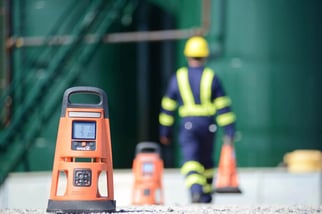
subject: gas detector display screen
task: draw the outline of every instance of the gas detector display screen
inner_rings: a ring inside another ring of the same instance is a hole
[[[96,122],[91,122],[85,121],[87,122],[81,121],[73,121],[72,132],[72,138],[75,139],[96,140]]]
[[[144,173],[152,173],[154,170],[154,165],[153,164],[149,162],[145,162],[144,164],[143,162],[142,169]]]

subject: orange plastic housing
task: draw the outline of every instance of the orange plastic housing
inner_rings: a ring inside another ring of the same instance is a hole
[[[59,123],[54,161],[52,175],[52,181],[50,195],[47,210],[49,212],[61,211],[72,212],[93,212],[114,211],[116,206],[114,198],[113,175],[112,154],[110,132],[110,127],[105,92],[97,88],[89,87],[74,87],[65,91],[61,116]],[[94,94],[100,97],[100,102],[97,104],[73,104],[70,100],[70,96],[76,93]]]
[[[237,173],[236,158],[234,147],[232,144],[224,143],[221,150],[219,163],[217,180],[215,186],[215,191],[218,193],[241,193],[241,191],[239,187],[238,177]]]
[[[134,176],[134,180],[132,198],[132,204],[135,205],[164,204],[163,197],[162,181],[163,169],[163,161],[160,157],[160,150],[159,146],[155,143],[151,142],[142,142],[137,145],[136,151],[137,151],[135,159],[133,161],[132,171]]]

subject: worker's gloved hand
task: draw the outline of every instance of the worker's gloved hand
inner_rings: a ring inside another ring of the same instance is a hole
[[[171,141],[168,137],[163,136],[161,137],[160,138],[160,143],[164,145],[168,145],[172,142]]]
[[[225,135],[223,140],[225,144],[233,145],[234,144],[234,140],[233,137],[226,135]]]

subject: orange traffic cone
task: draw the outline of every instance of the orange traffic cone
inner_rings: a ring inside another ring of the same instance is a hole
[[[235,154],[234,147],[230,139],[225,139],[223,144],[222,147],[220,157],[218,170],[217,179],[215,187],[215,192],[220,193],[241,193],[241,191],[239,188],[237,173],[236,164],[236,158]]]
[[[112,158],[109,121],[106,96],[105,92],[100,89],[92,87],[73,87],[65,91],[57,138],[55,155],[54,159],[50,197],[48,201],[47,212],[72,213],[107,212],[115,211],[116,203],[114,199]],[[70,97],[74,94],[88,94],[97,95],[100,99],[100,103],[94,104],[72,103]]]
[[[163,162],[160,156],[160,149],[159,145],[153,142],[142,142],[137,145],[136,150],[136,156],[134,160],[132,169],[134,177],[134,180],[132,196],[132,205],[150,205],[163,204],[162,176],[163,172]]]

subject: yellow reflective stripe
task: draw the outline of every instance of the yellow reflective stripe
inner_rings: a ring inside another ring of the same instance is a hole
[[[204,172],[204,168],[199,162],[195,161],[189,161],[185,163],[181,168],[181,173],[185,175],[192,171],[198,172],[198,173],[202,174]]]
[[[211,102],[211,89],[212,81],[214,76],[214,72],[210,69],[209,68],[205,68],[201,78],[200,93],[201,104],[207,104]]]
[[[213,190],[213,188],[211,184],[207,184],[203,185],[203,192],[206,193],[211,193]]]
[[[190,86],[188,76],[188,72],[187,68],[183,67],[178,70],[177,75],[178,86],[183,100],[183,104],[186,105],[191,105],[195,103],[194,99]]]
[[[215,99],[215,105],[217,109],[221,109],[227,107],[231,105],[231,101],[229,97],[225,96],[221,97],[219,97]]]
[[[179,114],[181,117],[192,116],[210,116],[215,114],[216,112],[216,110],[213,104],[210,104],[206,105],[199,105],[181,106],[179,108]]]
[[[219,126],[225,126],[230,124],[234,122],[235,122],[236,118],[235,114],[231,112],[227,112],[229,113],[225,113],[217,116],[217,122]]]
[[[169,111],[173,111],[175,110],[177,106],[177,102],[175,100],[171,99],[168,97],[164,97],[162,100],[161,104],[162,108]]]
[[[173,125],[174,121],[174,117],[170,115],[168,115],[164,113],[160,113],[159,116],[159,123],[164,126],[169,126]]]
[[[213,178],[215,170],[213,169],[215,168],[210,168],[212,169],[206,169],[203,174],[206,178]]]
[[[201,176],[203,175],[197,174],[192,174],[188,176],[187,176],[185,180],[185,185],[188,189],[189,188],[193,185],[195,184],[199,184],[203,186],[206,185],[206,181],[205,177]]]
[[[200,94],[201,104],[195,104],[194,98],[190,87],[187,68],[183,67],[178,70],[177,75],[178,86],[183,100],[183,105],[179,107],[179,114],[181,117],[194,116],[210,116],[215,114],[216,112],[215,104],[211,102],[211,86],[213,78],[215,74],[210,68],[205,68],[205,69],[202,75],[201,82]]]

